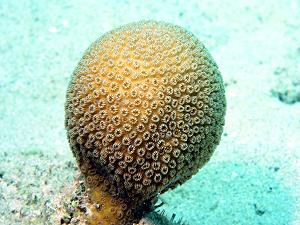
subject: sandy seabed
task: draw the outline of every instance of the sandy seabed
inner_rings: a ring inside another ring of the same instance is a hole
[[[64,127],[64,105],[66,89],[71,73],[88,45],[105,32],[123,24],[144,19],[154,19],[173,23],[184,27],[194,33],[208,48],[218,64],[226,85],[227,106],[226,123],[221,143],[210,161],[197,175],[180,187],[161,196],[165,204],[161,207],[170,217],[174,212],[178,218],[182,218],[191,225],[231,225],[235,224],[250,225],[296,225],[300,224],[300,43],[300,2],[296,0],[230,1],[129,1],[70,1],[62,0],[50,1],[30,0],[0,1],[0,181],[0,224],[45,224],[46,216],[45,210],[63,186],[71,182],[76,174],[76,166],[67,142]]]

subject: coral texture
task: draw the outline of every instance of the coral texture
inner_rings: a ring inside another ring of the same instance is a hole
[[[209,160],[220,139],[223,128],[226,104],[222,79],[216,64],[202,43],[194,36],[182,28],[167,23],[148,21],[129,24],[109,32],[93,43],[85,53],[73,74],[67,93],[67,101],[65,106],[66,116],[65,124],[70,145],[79,165],[81,172],[85,175],[89,187],[98,187],[104,183],[105,191],[117,197],[117,201],[127,202],[134,211],[161,193],[182,183],[188,179]],[[123,223],[135,221],[133,218]],[[130,216],[136,217],[134,212]]]

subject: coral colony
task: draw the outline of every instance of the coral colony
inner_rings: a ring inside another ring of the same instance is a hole
[[[217,66],[208,51],[196,37],[181,27],[162,22],[146,21],[125,25],[104,35],[94,42],[84,54],[73,74],[67,92],[67,100],[65,106],[66,117],[65,122],[69,143],[83,177],[87,194],[86,205],[87,209],[81,215],[82,224],[121,225],[137,224],[145,214],[152,210],[158,195],[185,182],[201,168],[210,158],[220,140],[224,124],[226,105],[223,81]]]

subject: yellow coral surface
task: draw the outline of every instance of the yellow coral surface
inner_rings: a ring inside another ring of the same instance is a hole
[[[147,21],[125,25],[106,34],[93,43],[85,53],[74,73],[67,92],[67,101],[65,106],[66,116],[65,122],[70,145],[83,174],[87,174],[91,171],[109,179],[113,185],[118,187],[113,191],[121,196],[132,198],[137,202],[142,202],[155,196],[159,193],[184,182],[194,174],[208,161],[219,142],[223,128],[226,104],[222,79],[216,64],[202,43],[193,35],[180,27],[162,22]]]

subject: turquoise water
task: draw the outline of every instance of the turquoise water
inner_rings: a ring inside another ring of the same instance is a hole
[[[43,209],[57,194],[63,185],[71,183],[76,172],[76,165],[68,145],[64,127],[64,106],[66,89],[71,75],[83,53],[92,42],[107,31],[129,22],[152,19],[177,24],[194,33],[206,46],[218,64],[226,86],[227,108],[225,127],[221,142],[208,164],[191,179],[180,187],[161,196],[164,203],[162,207],[170,218],[173,214],[192,225],[232,224],[295,225],[300,224],[300,170],[299,166],[300,126],[300,1],[295,1],[179,1],[67,1],[63,0],[51,1],[0,0],[0,224],[44,224],[45,213]]]

